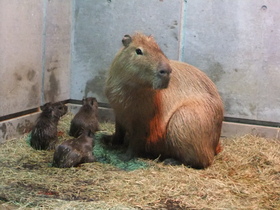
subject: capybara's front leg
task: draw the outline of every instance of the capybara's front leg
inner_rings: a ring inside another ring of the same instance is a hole
[[[136,128],[136,133],[135,131],[132,135],[128,135],[127,137],[129,141],[128,142],[128,147],[125,154],[125,159],[123,160],[129,160],[134,158],[137,157],[141,156],[145,154],[145,147],[146,143],[145,138],[146,138],[144,134],[141,132],[140,131],[142,130],[137,130]]]
[[[126,132],[124,128],[116,121],[115,126],[115,132],[112,137],[112,144],[115,145],[122,145],[124,143],[124,139]]]
[[[97,161],[96,160],[96,159],[92,154],[92,152],[89,152],[87,155],[87,157],[86,155],[82,161],[84,163],[89,163]]]

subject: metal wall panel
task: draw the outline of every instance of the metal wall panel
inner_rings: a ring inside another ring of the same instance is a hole
[[[93,96],[97,97],[98,101],[105,102],[107,101],[103,93],[105,74],[116,53],[122,45],[121,40],[124,34],[132,34],[137,31],[142,32],[148,35],[153,35],[167,56],[172,59],[179,59],[180,29],[180,23],[182,7],[181,6],[183,1],[179,0],[166,1],[150,0],[133,1],[121,0],[104,0],[100,1],[84,0],[75,0],[75,13],[73,22],[74,26],[73,54],[71,78],[71,99],[80,99],[84,96]]]

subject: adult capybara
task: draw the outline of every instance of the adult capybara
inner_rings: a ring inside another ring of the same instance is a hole
[[[60,145],[56,147],[53,158],[53,166],[55,167],[64,168],[75,167],[83,163],[87,163],[95,161],[95,159],[92,153],[92,150],[94,145],[92,132],[89,130],[85,130],[78,138],[74,139],[70,139],[65,141]]]
[[[67,111],[67,106],[60,102],[54,103],[49,102],[49,103],[44,104],[41,108],[42,112],[38,118],[34,127],[31,132],[31,135],[30,144],[34,149],[41,150],[50,150],[55,148],[55,144],[56,144],[58,140],[57,133],[57,127],[59,120]]]
[[[75,137],[77,137],[82,134],[84,130],[89,130],[93,133],[94,133],[99,130],[98,113],[98,104],[96,98],[92,97],[87,97],[89,98],[83,98],[82,102],[82,106],[78,112],[71,121],[69,135]]]
[[[124,46],[117,54],[111,65],[107,78],[105,88],[105,93],[114,111],[116,120],[115,128],[115,132],[112,138],[112,144],[123,144],[125,138],[128,143],[128,148],[126,154],[129,159],[136,156],[168,158],[172,158],[179,161],[188,166],[196,168],[207,168],[213,161],[214,157],[220,150],[219,140],[220,136],[223,117],[223,104],[215,86],[211,80],[200,70],[186,63],[170,60],[166,57],[152,37],[138,33],[133,36],[125,35],[122,41]]]

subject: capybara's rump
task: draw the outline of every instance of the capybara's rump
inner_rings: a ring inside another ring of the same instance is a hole
[[[184,164],[198,169],[205,168],[212,164],[218,143],[219,143],[221,124],[221,119],[215,119],[215,116],[213,112],[205,112],[205,105],[199,105],[199,103],[195,103],[193,104],[185,105],[177,109],[170,119],[170,120],[167,126],[167,133],[166,142],[168,151],[172,153],[168,155],[176,159],[181,160]]]

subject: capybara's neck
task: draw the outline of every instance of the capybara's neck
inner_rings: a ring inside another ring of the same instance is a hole
[[[114,97],[110,98],[115,100],[116,104],[120,104],[124,107],[130,108],[132,110],[139,109],[153,109],[154,107],[154,98],[155,98],[157,94],[157,90],[153,90],[152,88],[145,88],[137,86],[125,85],[123,85],[123,86],[117,89],[112,90]]]
[[[82,106],[81,109],[83,111],[88,112],[92,112],[93,111],[93,107],[91,105],[87,104],[86,104]]]
[[[59,117],[54,116],[50,115],[42,115],[38,118],[37,122],[41,122],[41,124],[52,125],[57,125],[59,120]]]

